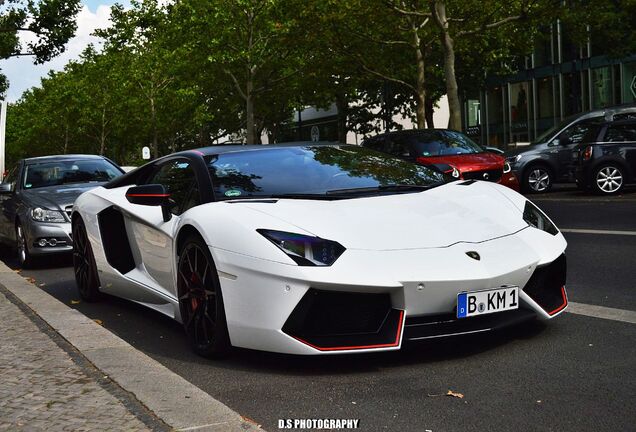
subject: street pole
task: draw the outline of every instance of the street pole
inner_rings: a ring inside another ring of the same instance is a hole
[[[0,114],[0,181],[2,181],[4,176],[5,170],[5,141],[7,105],[7,101],[1,101]]]

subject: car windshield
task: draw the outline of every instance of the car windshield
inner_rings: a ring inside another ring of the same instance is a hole
[[[26,165],[23,185],[25,189],[30,189],[74,183],[99,182],[107,182],[122,174],[120,170],[114,165],[108,161],[103,159],[89,159],[85,160],[62,160],[50,162],[36,163]]]
[[[482,147],[463,134],[451,131],[433,131],[429,132],[419,133],[407,136],[406,141],[414,151],[416,157],[453,156],[451,155],[472,154],[481,153],[485,151]]]
[[[536,139],[531,142],[531,145],[534,145],[544,143],[548,140],[555,134],[559,131],[565,128],[574,121],[578,117],[581,115],[575,115],[567,118],[562,121],[551,128],[540,134]]]
[[[444,183],[443,175],[430,169],[404,161],[363,147],[344,145],[338,146],[274,147],[270,149],[249,150],[225,153],[207,157],[208,166],[214,187],[214,193],[218,200],[251,197],[323,198],[336,199],[354,194],[402,193],[419,191]]]

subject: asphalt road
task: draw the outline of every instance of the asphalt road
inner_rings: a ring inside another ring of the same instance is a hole
[[[61,257],[38,269],[21,272],[55,297],[92,318],[101,320],[105,327],[243,415],[255,420],[269,430],[278,430],[278,418],[360,418],[360,430],[419,431],[620,431],[633,430],[636,423],[636,325],[628,323],[566,313],[547,325],[533,325],[490,334],[436,341],[407,347],[400,352],[311,358],[238,350],[230,357],[221,361],[208,361],[190,353],[180,326],[167,318],[129,302],[111,297],[95,304],[79,303],[69,259]],[[568,287],[570,301],[636,311],[636,235],[565,233],[568,243]],[[566,187],[532,199],[563,229],[619,230],[636,232],[636,191],[614,198],[590,198]],[[463,394],[463,398],[444,396],[449,390]]]

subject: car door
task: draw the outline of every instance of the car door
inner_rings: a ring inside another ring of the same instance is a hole
[[[558,136],[558,142],[551,143],[549,152],[555,161],[558,168],[557,177],[566,177],[573,171],[573,165],[575,161],[573,157],[573,151],[582,141],[584,135],[593,127],[598,125],[602,117],[577,122],[566,129]]]
[[[607,144],[604,145],[604,155],[618,157],[624,159],[631,172],[632,177],[636,176],[636,123],[624,123],[620,124],[610,124],[604,140]],[[632,181],[636,180],[632,178]]]
[[[163,185],[173,201],[171,208],[172,217],[168,222],[164,221],[160,208],[141,206],[133,206],[138,211],[145,212],[144,216],[133,214],[128,223],[137,250],[135,251],[143,264],[143,271],[130,276],[145,284],[153,282],[162,290],[166,290],[169,295],[176,296],[174,284],[174,267],[175,245],[173,241],[182,214],[189,209],[201,203],[200,188],[190,161],[182,158],[168,160],[160,165],[156,169],[143,183],[148,184],[159,184]]]
[[[14,240],[15,236],[15,218],[17,206],[16,197],[16,192],[17,180],[19,176],[20,166],[21,165],[17,164],[12,168],[10,169],[7,175],[3,180],[2,184],[9,189],[0,193],[0,206],[1,210],[0,215],[0,236],[4,242],[10,242]]]

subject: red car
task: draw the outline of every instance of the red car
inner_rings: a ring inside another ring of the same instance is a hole
[[[470,179],[490,181],[502,184],[518,191],[519,183],[500,150],[492,148],[484,148],[460,132],[444,129],[422,129],[391,132],[375,136],[364,141],[363,146],[389,154],[424,165],[434,166],[439,169],[450,174],[459,179]]]

